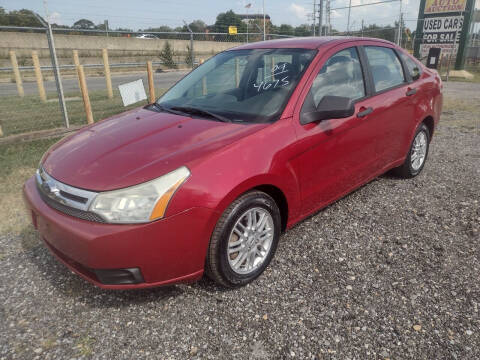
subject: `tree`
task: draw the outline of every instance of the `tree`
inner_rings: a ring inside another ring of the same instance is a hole
[[[203,33],[205,32],[207,28],[207,24],[201,20],[195,20],[189,24],[189,26],[193,33],[194,32]]]
[[[6,12],[4,8],[0,6],[0,25],[11,26],[37,27],[43,27],[42,23],[38,20],[33,12],[29,10],[25,9],[17,10]]]
[[[95,24],[91,21],[87,19],[80,19],[73,24],[73,28],[78,29],[95,29]]]
[[[105,23],[101,23],[95,26],[96,29],[106,31],[107,29],[107,28]]]
[[[228,33],[229,26],[236,26],[238,32],[246,32],[246,24],[242,21],[241,17],[234,13],[233,10],[226,11],[228,12],[218,14],[214,26],[214,32],[224,33]]]
[[[278,26],[278,30],[277,34],[282,35],[294,35],[295,31],[295,30],[291,25],[285,24],[281,24],[279,28]]]
[[[147,33],[150,32],[172,32],[173,30],[172,28],[166,25],[162,25],[158,27],[152,27],[142,30]]]
[[[312,34],[312,29],[311,25],[307,24],[303,24],[295,28],[294,33],[295,36],[311,36]]]
[[[187,45],[187,54],[185,56],[185,60],[186,64],[190,67],[193,67],[193,58],[191,49],[189,45]]]
[[[385,39],[393,42],[395,41],[396,27],[392,27],[391,25],[385,26],[379,26],[375,24],[371,24],[367,27],[365,27],[363,31],[365,36],[376,38]]]
[[[175,54],[168,41],[166,41],[163,49],[160,54],[160,59],[162,60],[163,64],[169,68],[177,68],[177,66],[173,58]]]

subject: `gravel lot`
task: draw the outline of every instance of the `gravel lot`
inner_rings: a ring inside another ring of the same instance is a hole
[[[480,209],[480,84],[449,83],[446,87],[447,100],[453,104],[445,113],[431,147],[430,157],[422,174],[413,180],[399,180],[386,174],[296,226],[282,237],[276,256],[264,275],[247,287],[231,291],[221,290],[206,279],[194,284],[130,292],[112,292],[100,290],[72,274],[52,257],[31,229],[24,229],[20,235],[0,234],[0,359],[59,359],[82,358],[115,359],[182,359],[191,358],[214,359],[290,359],[385,359],[417,358],[426,359],[480,359]]]

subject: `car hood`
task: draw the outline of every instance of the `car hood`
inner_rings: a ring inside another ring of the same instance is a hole
[[[195,163],[212,153],[266,126],[265,124],[245,124],[225,123],[204,119],[198,119],[162,112],[155,112],[143,108],[139,108],[107,119],[84,129],[54,145],[44,156],[42,163],[44,170],[57,180],[75,187],[96,191],[106,191],[135,185],[158,177],[184,165],[192,169]]]

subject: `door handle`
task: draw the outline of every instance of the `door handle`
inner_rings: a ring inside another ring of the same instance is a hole
[[[417,91],[417,89],[415,88],[408,88],[406,94],[406,96],[410,96],[414,95]]]
[[[360,118],[364,117],[369,114],[373,112],[373,108],[371,107],[366,108],[362,107],[360,109],[361,111],[357,113],[357,117]]]

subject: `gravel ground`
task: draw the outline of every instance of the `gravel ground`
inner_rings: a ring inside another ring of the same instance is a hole
[[[445,90],[450,100],[466,101],[461,108],[446,111],[431,147],[430,157],[422,174],[411,180],[399,180],[387,175],[381,177],[301,223],[283,235],[276,256],[264,275],[247,287],[231,291],[221,290],[206,279],[194,284],[130,292],[103,291],[85,282],[58,263],[41,244],[37,236],[28,228],[20,235],[0,234],[0,297],[0,359],[61,359],[68,358],[128,359],[137,358],[183,359],[190,358],[215,359],[290,359],[385,359],[417,358],[426,359],[480,359],[479,275],[480,211],[480,181],[479,84],[448,83]]]

